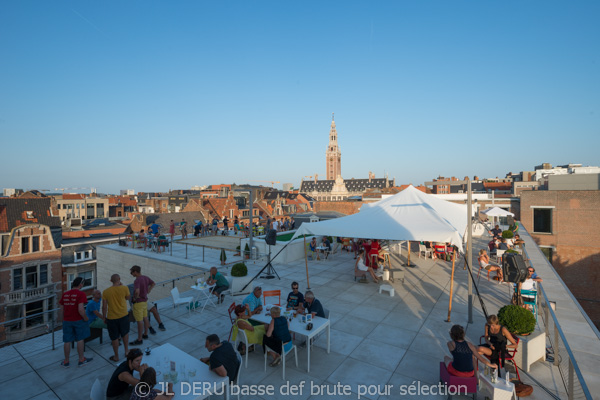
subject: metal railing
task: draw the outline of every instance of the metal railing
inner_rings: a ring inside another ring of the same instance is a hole
[[[545,327],[546,339],[551,345],[553,361],[554,366],[558,368],[569,400],[580,399],[587,399],[592,400],[593,398],[587,386],[564,333],[557,318],[552,306],[553,303],[549,300],[542,284],[538,282],[537,311],[537,318],[542,317],[542,322]],[[524,247],[525,261],[528,267],[530,264],[529,257]]]
[[[52,350],[56,349],[55,348],[55,338],[54,333],[56,329],[57,325],[57,320],[56,315],[62,308],[56,308],[54,309],[48,310],[41,312],[10,320],[6,321],[0,322],[0,327],[4,328],[2,333],[5,335],[9,335],[10,333],[8,325],[12,325],[22,323],[26,320],[41,316],[45,316],[46,314],[50,314],[49,322],[44,322],[38,325],[34,326],[28,329],[36,329],[45,328],[45,333],[52,332]],[[34,337],[23,339],[28,340]],[[13,344],[11,343],[5,343],[8,344]],[[39,335],[33,336],[35,337]]]

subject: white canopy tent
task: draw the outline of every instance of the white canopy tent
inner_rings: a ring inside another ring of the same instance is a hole
[[[467,206],[448,202],[422,192],[418,190],[411,185],[400,193],[372,204],[363,205],[359,213],[340,218],[314,223],[303,223],[295,234],[293,238],[302,235],[329,235],[341,237],[352,237],[389,240],[430,241],[446,243],[450,243],[462,251],[463,247],[463,239],[467,226]]]
[[[482,213],[492,217],[515,216],[514,215],[514,214],[508,211],[498,207],[493,207],[482,211]]]

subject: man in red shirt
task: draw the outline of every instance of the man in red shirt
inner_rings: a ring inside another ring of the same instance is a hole
[[[138,326],[138,338],[129,344],[132,345],[139,345],[143,344],[143,339],[148,339],[149,322],[147,302],[148,300],[148,295],[155,286],[155,282],[148,277],[141,274],[141,267],[136,265],[135,265],[130,268],[130,273],[135,279],[134,283],[133,306],[133,314]]]
[[[59,303],[63,306],[63,332],[64,352],[65,358],[60,365],[66,368],[70,366],[69,360],[71,345],[72,342],[77,342],[77,349],[79,357],[79,361],[78,366],[82,366],[92,361],[92,358],[86,358],[84,355],[84,339],[90,336],[90,331],[84,305],[88,302],[85,293],[81,291],[83,284],[83,278],[77,276],[72,283],[72,289],[63,293],[63,295]]]

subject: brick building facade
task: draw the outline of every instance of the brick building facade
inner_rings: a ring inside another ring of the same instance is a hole
[[[558,273],[595,324],[600,327],[600,293],[597,288],[600,280],[600,190],[534,190],[536,191],[522,191],[520,216],[521,222],[547,256]]]

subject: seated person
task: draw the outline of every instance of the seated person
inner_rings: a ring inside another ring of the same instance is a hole
[[[313,253],[316,252],[317,243],[316,238],[317,237],[313,237],[309,244],[309,247],[310,249]]]
[[[214,284],[216,285],[212,292],[217,298],[217,304],[221,303],[224,299],[224,295],[220,294],[224,291],[229,289],[229,283],[225,277],[219,272],[218,272],[216,267],[211,267],[210,271],[210,275],[207,280],[207,284],[210,285]]]
[[[528,267],[528,276],[526,280],[520,284],[521,286],[520,290],[523,291],[523,290],[532,291],[537,291],[537,282],[542,282],[542,278],[535,274],[535,278],[533,277],[535,271],[533,267]],[[536,298],[522,294],[521,293],[522,300],[528,302],[534,302]],[[531,305],[527,304],[523,306],[531,310]]]
[[[279,307],[275,306],[270,309],[272,318],[269,324],[266,332],[263,338],[263,351],[266,351],[267,346],[272,350],[268,353],[273,357],[273,361],[269,365],[273,367],[281,363],[282,346],[284,345],[292,340],[289,330],[289,325],[288,321],[285,317],[280,315],[281,312]]]
[[[230,342],[226,341],[221,342],[217,334],[212,334],[206,337],[205,348],[211,353],[210,357],[201,358],[200,361],[207,363],[211,371],[222,377],[227,376],[232,383],[236,378],[239,367],[240,368],[241,364],[233,347]]]
[[[452,375],[462,377],[472,377],[475,373],[473,358],[476,358],[486,365],[492,368],[497,368],[497,365],[491,363],[485,358],[480,355],[476,346],[465,340],[465,332],[463,327],[459,325],[453,325],[450,331],[450,336],[452,340],[447,343],[448,348],[453,357],[453,359],[445,355],[444,360],[448,372]]]
[[[500,240],[500,244],[498,245],[498,249],[501,250],[505,250],[505,251],[510,249],[512,247],[510,246],[509,246],[505,238],[501,238]]]
[[[324,310],[319,300],[315,298],[313,291],[307,291],[305,294],[305,301],[302,306],[301,312],[311,313],[313,318],[316,316],[323,318],[325,318]]]
[[[322,252],[325,254],[325,258],[327,258],[329,253],[331,252],[331,244],[327,237],[325,236],[323,236],[321,246],[322,247],[326,248],[326,250]]]
[[[137,371],[142,376],[147,367],[147,364],[141,364],[143,354],[141,350],[136,348],[130,350],[127,354],[126,360],[121,363],[114,372],[111,377],[108,384],[106,394],[107,399],[124,400],[129,399],[133,391],[133,387],[139,383],[139,380],[133,376],[133,370]]]
[[[94,328],[107,329],[107,324],[106,326],[105,319],[101,312],[101,299],[102,295],[100,291],[96,289],[92,293],[92,299],[88,303],[86,307],[86,313],[88,317],[88,323],[90,328]]]
[[[521,239],[519,234],[515,234],[513,241],[514,245],[516,246],[520,246],[524,244],[524,241]]]
[[[504,358],[510,355],[505,351],[508,349],[516,349],[518,344],[506,327],[500,325],[497,315],[491,315],[487,318],[487,322],[485,326],[485,339],[486,343],[478,347],[478,353],[490,357],[490,361],[501,366],[499,358],[502,353]]]
[[[478,262],[479,260],[480,267],[492,272],[496,271],[499,281],[502,282],[503,280],[503,275],[502,268],[498,265],[490,262],[490,259],[485,249],[481,249],[479,253]]]
[[[292,291],[288,294],[286,302],[288,310],[292,309],[297,310],[304,302],[304,298],[303,294],[299,290],[299,284],[294,281],[291,285]]]
[[[493,236],[491,237],[497,238],[502,236],[502,229],[500,229],[499,225],[496,225],[494,229],[492,229],[489,233]]]
[[[246,308],[242,305],[237,305],[234,310],[236,317],[232,332],[232,339],[235,343],[238,333],[240,329],[244,331],[249,345],[256,344],[262,344],[263,335],[267,332],[264,324],[253,325],[249,321],[250,316],[249,316]],[[240,352],[240,353],[245,355],[245,344]]]
[[[365,253],[364,249],[360,249],[358,255],[355,266],[358,270],[368,272],[371,276],[374,282],[378,284],[379,280],[375,273],[375,272],[372,267],[367,266],[365,260]]]
[[[168,383],[166,393],[154,388],[157,384],[156,373],[155,369],[149,366],[140,377],[140,383],[144,384],[144,390],[140,390],[138,391],[134,390],[129,400],[168,400],[174,397],[173,388],[173,384],[170,382]]]
[[[158,234],[160,229],[160,225],[156,223],[153,223],[148,229],[151,234],[156,235]]]
[[[242,302],[242,305],[244,305],[248,311],[248,315],[250,316],[261,313],[263,309],[262,300],[262,287],[258,286],[254,288],[253,292],[246,297]],[[253,325],[256,322],[252,321]]]

